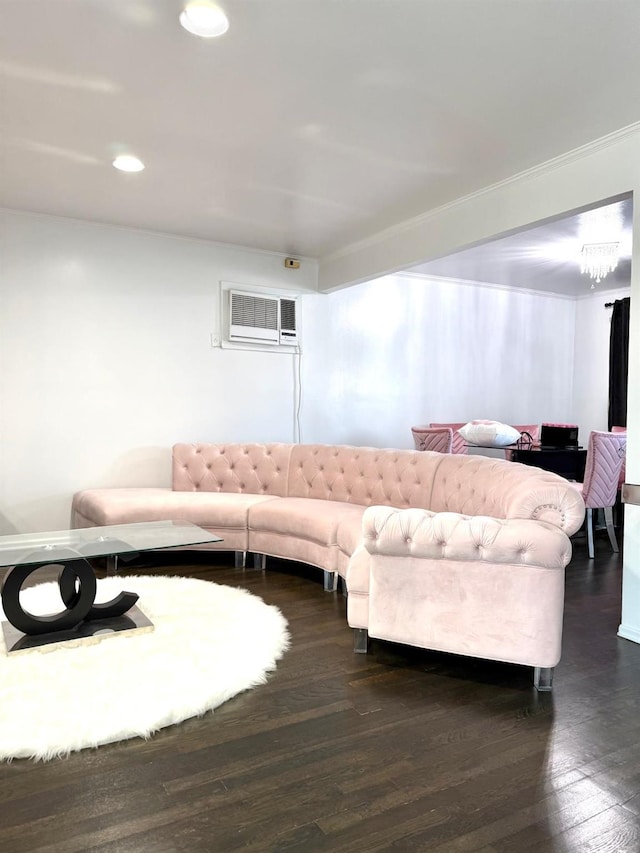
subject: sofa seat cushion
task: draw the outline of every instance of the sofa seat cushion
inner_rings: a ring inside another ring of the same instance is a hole
[[[168,488],[108,488],[84,490],[75,494],[72,507],[77,527],[92,524],[98,526],[157,520],[187,520],[204,528],[247,528],[249,507],[262,503],[277,502],[282,499],[272,496],[245,494],[228,494],[217,492],[187,492],[173,491]]]
[[[249,524],[250,532],[269,532],[277,535],[309,540],[323,546],[332,546],[337,544],[337,531],[340,523],[353,507],[343,502],[304,498],[281,498],[274,501],[253,505],[249,511]]]

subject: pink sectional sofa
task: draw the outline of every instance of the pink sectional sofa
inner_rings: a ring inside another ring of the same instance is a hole
[[[564,593],[564,569],[572,555],[569,536],[580,528],[586,511],[580,494],[562,477],[534,468],[488,457],[345,446],[270,444],[202,444],[175,444],[172,459],[172,488],[90,488],[74,495],[71,522],[77,527],[167,519],[186,519],[220,536],[224,540],[209,547],[236,551],[236,564],[243,564],[247,552],[304,562],[324,570],[325,589],[335,589],[338,576],[346,582],[348,623],[355,629],[357,651],[366,651],[368,636],[434,649],[534,666],[536,687],[549,690],[552,670],[560,658]]]

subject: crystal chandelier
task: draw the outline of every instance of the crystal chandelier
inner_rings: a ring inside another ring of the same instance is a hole
[[[590,277],[598,283],[610,272],[616,268],[619,260],[619,242],[608,242],[606,243],[595,243],[583,245],[581,252],[581,273],[588,273]],[[594,289],[595,285],[592,282],[591,289]]]

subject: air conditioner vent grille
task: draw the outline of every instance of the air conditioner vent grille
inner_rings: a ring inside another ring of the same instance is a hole
[[[296,304],[294,300],[284,298],[280,298],[280,308],[281,328],[290,332],[296,332]]]
[[[231,303],[231,325],[278,331],[278,299],[264,298],[234,293]]]

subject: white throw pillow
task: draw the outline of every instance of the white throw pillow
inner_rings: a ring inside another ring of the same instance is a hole
[[[520,432],[515,428],[501,422],[486,420],[473,420],[458,430],[458,431],[469,444],[494,447],[504,447],[515,443],[520,437]]]

